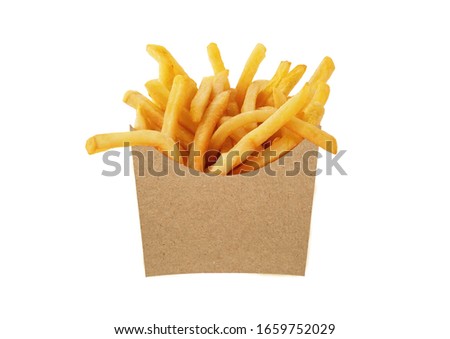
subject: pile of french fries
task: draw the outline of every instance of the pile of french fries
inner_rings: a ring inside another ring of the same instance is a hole
[[[279,158],[294,148],[305,139],[332,153],[337,153],[337,144],[335,138],[319,128],[330,89],[327,82],[335,68],[331,58],[325,57],[311,77],[295,95],[289,95],[305,73],[307,66],[299,64],[291,69],[291,62],[281,61],[271,80],[254,80],[255,75],[265,56],[266,48],[261,44],[256,45],[246,63],[235,88],[230,88],[228,68],[226,69],[217,45],[211,42],[206,49],[215,75],[204,77],[198,87],[167,49],[158,45],[147,45],[147,52],[159,63],[159,78],[148,81],[145,85],[148,93],[148,97],[136,91],[127,91],[122,100],[137,111],[133,131],[95,135],[88,139],[86,145],[87,152],[91,154],[126,145],[137,146],[151,146],[177,161],[198,171],[221,175],[239,174],[258,169]]]

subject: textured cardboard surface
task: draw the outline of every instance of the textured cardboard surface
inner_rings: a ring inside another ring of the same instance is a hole
[[[200,176],[187,173],[183,177],[173,173],[172,162],[164,161],[169,164],[169,174],[164,176],[156,176],[144,171],[144,176],[139,175],[138,157],[134,157],[134,162],[146,276],[188,273],[213,272],[230,272],[304,275],[306,263],[315,176],[306,176],[302,171],[294,176],[287,176],[286,173],[302,163],[302,155],[307,151],[317,148],[305,140],[293,150],[291,154],[272,164],[271,168],[276,174],[270,175],[261,169],[255,176],[208,176],[202,173]],[[144,154],[145,165],[149,162],[147,150],[152,150],[151,157],[155,171],[163,168],[164,155],[149,147],[134,147],[133,150]],[[309,169],[316,170],[316,157],[310,157]]]

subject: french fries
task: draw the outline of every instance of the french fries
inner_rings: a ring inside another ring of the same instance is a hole
[[[293,116],[307,104],[310,88],[309,84],[307,82],[300,92],[294,96],[268,118],[259,126],[250,132],[243,138],[228,152],[221,155],[216,164],[209,169],[209,172],[220,175],[225,175],[231,170],[242,162],[243,160],[241,156],[242,155],[256,149],[278,130],[284,126]],[[227,158],[231,155],[231,159]]]
[[[107,150],[111,148],[122,147],[126,144],[133,146],[152,146],[171,157],[171,158],[178,159],[179,155],[175,141],[162,133],[157,131],[145,130],[141,130],[137,131],[123,132],[96,135],[88,139],[86,143],[86,149],[89,154],[93,154]]]
[[[202,117],[204,112],[209,104],[213,86],[214,77],[205,77],[202,81],[196,94],[192,100],[190,107],[190,115],[193,122],[199,122]]]
[[[133,91],[127,91],[124,96],[123,101],[129,105],[137,110],[140,106],[140,113],[145,117],[147,121],[156,126],[156,129],[161,130],[163,123],[164,112],[161,110],[147,98],[139,92]],[[188,130],[182,126],[175,132],[177,133],[176,138],[183,146],[185,148],[193,141],[194,135]]]
[[[171,89],[173,80],[176,75],[183,75],[187,76],[187,74],[184,70],[166,48],[162,46],[149,44],[147,47],[147,52],[159,63],[160,67],[160,80],[166,87],[169,91]]]
[[[186,76],[182,75],[177,75],[174,80],[172,88],[168,98],[167,105],[163,120],[163,124],[161,130],[161,132],[172,138],[176,138],[176,132],[179,127],[179,122],[178,121],[180,116],[183,112],[183,109],[191,102],[194,95],[196,91],[196,86],[194,82]]]
[[[282,92],[287,96],[289,95],[292,90],[297,84],[301,79],[306,70],[307,67],[304,65],[298,65],[295,67],[282,79],[277,87]]]
[[[253,79],[258,69],[260,64],[264,58],[266,50],[265,46],[261,44],[257,44],[247,61],[238,82],[236,86],[236,100],[239,106],[242,106],[247,90]]]
[[[229,84],[229,70],[226,68],[219,49],[215,42],[207,45],[207,52],[214,74],[204,77],[198,87],[167,49],[158,45],[147,45],[147,52],[159,63],[159,77],[145,83],[149,98],[136,91],[127,91],[122,100],[137,111],[133,131],[95,135],[87,140],[86,149],[89,154],[101,152],[112,148],[126,146],[151,146],[175,160],[185,164],[200,172],[219,175],[235,175],[258,169],[279,158],[297,146],[302,140],[307,140],[331,153],[337,153],[337,143],[334,137],[319,127],[325,111],[325,107],[331,89],[327,83],[335,68],[332,58],[325,57],[310,78],[296,94],[290,97],[290,93],[302,78],[307,66],[300,64],[289,70],[291,65],[290,61],[282,61],[270,80],[253,80],[258,69],[265,56],[266,48],[261,44],[257,44],[249,57],[234,89]],[[180,160],[180,149],[189,151],[188,159]],[[207,156],[211,151],[214,157]]]
[[[269,81],[263,80],[257,80],[252,83],[248,88],[242,106],[241,112],[245,112],[255,110],[256,108],[257,98],[260,92],[268,85]]]
[[[223,70],[215,75],[213,82],[212,89],[212,97],[214,97],[218,95],[224,91],[229,89],[228,75],[229,71],[227,70]]]
[[[250,157],[244,162],[240,165],[233,169],[232,174],[240,174],[251,171],[256,170],[263,167],[269,163],[273,162],[277,160],[282,156],[292,149],[301,141],[301,137],[297,137],[290,135],[276,138],[268,147],[263,149],[256,154]]]
[[[275,108],[279,108],[280,107],[287,101],[287,97],[280,89],[276,87],[277,88],[273,88],[273,105]]]
[[[160,109],[164,111],[166,108],[168,100],[169,94],[169,90],[162,84],[160,80],[156,79],[148,81],[145,85],[149,96],[155,102]]]
[[[221,56],[220,51],[216,43],[210,43],[207,47],[207,51],[210,62],[214,71],[214,74],[219,74],[219,73],[224,71],[225,69],[224,63]]]
[[[200,171],[204,171],[204,156],[209,146],[209,142],[216,126],[226,109],[230,93],[227,91],[216,96],[208,107],[198,127],[194,138],[194,142],[190,152],[194,152],[194,156],[191,157],[194,159],[194,169]],[[199,154],[195,154],[196,151]]]
[[[291,63],[287,61],[282,61],[277,69],[275,74],[272,79],[268,82],[264,89],[259,94],[257,100],[257,106],[261,106],[265,105],[270,96],[273,92],[273,89],[277,86],[278,86],[282,79],[288,74]]]

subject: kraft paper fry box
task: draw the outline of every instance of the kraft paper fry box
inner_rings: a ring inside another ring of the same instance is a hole
[[[316,170],[316,146],[304,140],[294,150],[270,165],[270,170],[265,168],[247,175],[222,176],[212,176],[188,170],[185,166],[177,164],[151,147],[133,147],[134,164],[146,276],[191,273],[254,273],[300,275],[305,274],[315,176],[310,173]]]

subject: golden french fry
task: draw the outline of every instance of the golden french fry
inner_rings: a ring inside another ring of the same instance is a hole
[[[216,164],[211,167],[209,171],[214,174],[225,175],[231,170],[243,161],[242,156],[251,150],[253,150],[260,145],[284,125],[299,111],[305,106],[309,97],[310,88],[307,82],[300,92],[287,101],[287,102],[256,128],[251,131],[243,138],[228,152],[221,155]],[[231,155],[231,159],[227,158]]]
[[[189,119],[189,123],[192,124],[189,113],[191,103],[198,90],[195,81],[188,77],[186,77],[187,81],[186,93],[184,94],[186,99],[185,100],[183,104],[183,113],[185,116],[186,114]]]
[[[327,83],[319,82],[311,100],[302,112],[299,112],[298,116],[302,119],[311,123],[315,125],[319,125],[324,113],[324,106],[326,103],[329,96],[330,89]]]
[[[166,108],[167,103],[169,95],[169,90],[163,84],[160,80],[156,79],[148,81],[145,85],[149,96],[149,97],[153,99],[156,104],[164,111]]]
[[[239,129],[250,123],[263,122],[267,120],[270,116],[274,114],[274,109],[270,110],[259,110],[247,112],[234,117],[229,118],[219,126],[211,138],[210,145],[210,149],[219,149],[227,137],[230,137],[234,140],[233,134]],[[337,151],[337,143],[335,138],[329,134],[314,125],[293,116],[289,121],[285,123],[284,127],[280,129],[281,135],[292,134],[292,132],[312,142],[322,148],[335,154]],[[238,141],[244,136],[241,136]],[[328,147],[332,147],[329,150]],[[289,130],[292,131],[290,134]]]
[[[213,85],[214,77],[205,77],[200,84],[199,88],[196,94],[193,98],[191,102],[190,109],[190,116],[193,122],[199,123],[209,103],[211,95]]]
[[[138,115],[137,113],[135,120],[135,122],[133,128],[136,130],[146,130],[150,129],[147,127],[146,121],[142,115]]]
[[[307,67],[304,65],[297,65],[282,79],[277,87],[287,96],[297,84],[300,80],[305,72]]]
[[[182,75],[177,75],[174,79],[173,85],[168,98],[167,107],[164,116],[161,132],[174,139],[177,134],[177,130],[179,125],[179,118],[183,112],[183,108],[192,100],[195,84],[189,77]]]
[[[173,80],[176,75],[188,75],[172,55],[165,47],[157,45],[149,44],[147,47],[147,52],[159,63],[160,67],[160,80],[169,91],[171,89]]]
[[[163,85],[168,89],[166,90],[170,90],[172,86],[173,80],[175,76],[173,69],[173,66],[166,60],[162,60],[159,64],[159,79]]]
[[[130,90],[125,93],[123,100],[126,103],[130,106],[136,109],[140,103],[142,103],[146,112],[151,115],[147,118],[152,121],[159,120],[161,121],[161,123],[156,123],[160,129],[162,127],[162,119],[164,112],[156,105],[150,100],[139,92]],[[195,132],[197,124],[192,121],[187,110],[184,109],[180,117],[180,123],[183,127],[183,129],[189,131],[193,135]]]
[[[230,131],[230,138],[226,138],[221,147],[221,153],[223,153],[222,151],[223,149],[227,149],[227,146],[224,146],[226,142],[230,140],[230,139],[236,143],[244,136],[247,134],[247,130],[243,127],[242,127],[234,129],[231,133]],[[224,122],[229,120],[232,116],[223,116],[220,120],[218,124],[218,126],[222,125]],[[211,143],[210,145],[210,149],[219,149],[216,147],[211,147]]]
[[[210,43],[207,47],[207,51],[210,62],[214,71],[216,75],[225,70],[225,67],[221,56],[220,51],[216,43]]]
[[[266,110],[255,110],[242,113],[233,117],[229,118],[220,125],[211,137],[210,146],[211,149],[219,149],[225,140],[235,132],[240,129],[249,124],[253,123],[262,122],[266,120],[269,116],[275,112],[276,108],[270,108]],[[247,133],[244,129],[243,134],[239,134],[239,140]]]
[[[149,54],[158,62],[162,60],[166,60],[173,66],[174,74],[177,75],[184,75],[188,76],[187,74],[168,50],[164,47],[159,45],[149,44],[146,49]]]
[[[337,142],[335,138],[331,135],[315,126],[307,122],[297,118],[293,118],[284,126],[289,129],[293,132],[297,134],[301,137],[310,141],[323,149],[335,154],[337,153]]]
[[[164,112],[160,109],[146,97],[140,93],[136,91],[127,91],[124,96],[123,101],[132,107],[136,109],[140,106],[142,113],[148,121],[152,122],[157,128],[154,129],[161,129],[163,124],[163,118]],[[177,132],[177,136],[176,140],[180,142],[184,148],[193,141],[194,136],[191,132],[182,126],[181,125]]]
[[[244,100],[247,89],[251,83],[258,69],[260,64],[264,58],[266,50],[265,46],[261,44],[257,44],[248,59],[243,70],[236,86],[236,100],[240,108]]]
[[[152,129],[147,122],[147,120],[143,114],[141,106],[139,106],[137,110],[136,108],[136,117],[135,121],[134,126],[133,128],[136,130],[147,130]]]
[[[161,127],[156,124],[152,121],[148,119],[148,115],[146,114],[145,109],[142,105],[139,104],[136,110],[136,116],[137,114],[136,120],[139,120],[142,127],[145,120],[145,129],[160,131]],[[136,124],[134,129],[138,129],[140,128],[136,128]],[[144,121],[141,120],[143,119]],[[138,117],[139,115],[139,119]]]
[[[212,91],[212,97],[214,97],[223,92],[229,89],[229,84],[228,77],[229,71],[227,70],[223,70],[214,76]]]
[[[274,89],[273,87],[273,100],[274,104],[273,104],[275,108],[279,108],[280,107],[287,101],[287,97],[280,89],[275,87]]]
[[[266,87],[269,82],[270,81],[264,80],[256,80],[250,84],[248,88],[242,105],[241,112],[243,112],[252,111],[256,109],[256,105],[258,94]]]
[[[214,42],[207,46],[208,56],[215,75],[203,79],[197,91],[197,86],[166,48],[158,45],[147,45],[147,51],[159,64],[159,79],[150,80],[145,85],[150,99],[135,91],[126,91],[123,100],[137,111],[133,132],[102,134],[94,136],[87,141],[86,148],[90,154],[126,144],[135,145],[152,146],[181,162],[201,171],[222,175],[244,173],[266,165],[282,156],[305,139],[333,153],[337,153],[337,143],[335,138],[318,127],[325,112],[324,106],[328,98],[330,89],[326,83],[335,69],[331,58],[325,56],[310,79],[296,95],[290,97],[289,94],[300,80],[305,72],[306,65],[298,65],[290,71],[291,62],[282,61],[270,81],[264,80],[252,81],[265,55],[266,49],[261,43],[256,45],[246,62],[235,89],[230,88],[228,77],[229,73],[224,64],[218,47]],[[189,155],[181,157],[179,149],[187,149]]]
[[[233,141],[229,138],[227,139],[226,139],[222,146],[221,150],[220,148],[220,153],[224,153],[229,151],[234,145]]]
[[[257,167],[253,164],[257,162],[260,155],[262,151],[263,152],[264,148],[261,144],[260,146],[256,148],[254,152],[246,159],[246,161],[241,164],[233,169],[230,173],[231,175],[235,175],[249,172],[257,169]]]
[[[266,104],[268,98],[272,95],[273,91],[273,87],[274,88],[279,85],[280,81],[288,74],[291,63],[287,61],[281,61],[280,64],[271,80],[267,83],[266,87],[259,93],[256,103],[256,107],[258,107],[262,106]]]
[[[312,99],[312,102],[315,102],[323,106],[325,105],[328,99],[330,92],[330,88],[328,84],[323,82],[319,82],[317,86],[317,88]]]
[[[230,96],[229,101],[225,115],[230,116],[234,116],[240,113],[240,110],[236,100],[236,90],[234,89],[230,89]]]
[[[315,104],[311,106],[309,106],[310,108],[307,113],[305,113],[304,117],[304,121],[305,121],[315,126],[319,126],[324,115],[325,110],[323,106],[319,104]]]
[[[232,101],[230,101],[226,111],[225,114],[228,116],[233,116],[239,114],[239,106],[238,106],[236,101],[234,100]]]
[[[281,138],[277,138],[266,148],[260,152],[255,156],[248,159],[242,164],[234,169],[232,173],[235,174],[240,174],[258,169],[263,167],[270,163],[275,161],[291,150],[301,142],[301,138],[288,136],[282,136]]]
[[[221,125],[230,119],[231,119],[231,116],[225,116],[225,115],[221,117],[219,121],[217,126],[220,126]]]
[[[178,160],[179,154],[175,141],[158,131],[146,130],[138,130],[140,131],[120,132],[116,133],[100,134],[94,136],[88,139],[86,143],[86,149],[89,154],[92,154],[104,151],[112,148],[123,147],[128,144],[130,146],[151,146],[166,154],[170,157]]]
[[[256,109],[256,105],[258,94],[266,87],[269,82],[270,81],[262,80],[257,80],[252,83],[247,90],[246,95],[244,101],[242,105],[241,112],[252,111]],[[251,123],[246,126],[245,127],[250,130],[255,128],[257,127],[256,123]]]
[[[147,98],[139,92],[130,90],[125,93],[123,99],[124,102],[137,110],[140,106],[141,113],[145,116],[147,120],[152,122],[160,128],[162,127],[163,117],[164,112],[152,102]]]
[[[314,93],[320,83],[326,83],[331,76],[335,68],[333,61],[330,57],[326,56],[321,62],[311,77],[309,82],[311,87],[311,91]]]
[[[231,139],[236,143],[240,141],[248,132],[246,128],[242,127],[241,127],[234,130],[230,134]]]
[[[191,148],[191,152],[193,152],[194,168],[199,171],[204,171],[204,156],[209,147],[209,142],[216,126],[226,109],[228,102],[230,93],[226,91],[215,97],[206,110],[199,124],[194,138],[194,142]]]

